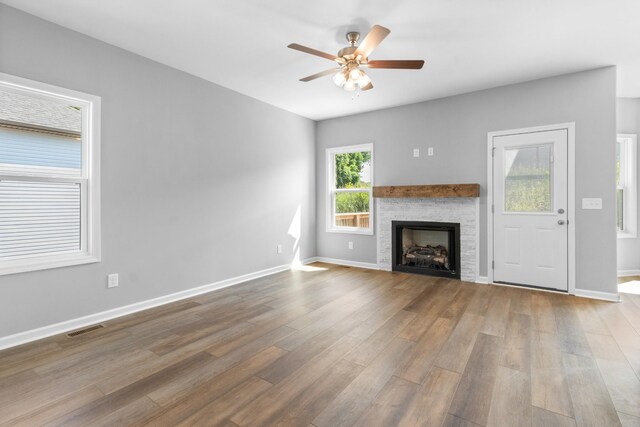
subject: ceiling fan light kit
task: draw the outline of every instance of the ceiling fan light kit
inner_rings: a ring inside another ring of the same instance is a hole
[[[371,80],[369,76],[355,64],[351,63],[342,67],[333,77],[333,81],[337,86],[342,88],[347,91],[353,91],[357,89],[365,90],[364,88],[371,84]]]
[[[332,68],[301,79],[304,83],[333,73],[333,82],[338,86],[349,92],[358,89],[364,91],[372,89],[373,85],[371,79],[360,67],[383,69],[421,69],[424,64],[424,60],[390,60],[370,61],[368,57],[371,53],[389,34],[391,30],[375,24],[359,46],[355,46],[361,37],[359,32],[349,32],[345,35],[349,45],[339,51],[337,55],[333,55],[297,44],[289,44],[289,48],[334,61],[339,64],[339,68]]]

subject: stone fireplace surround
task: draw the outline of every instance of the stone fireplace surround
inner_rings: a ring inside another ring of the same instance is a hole
[[[452,197],[390,197],[386,195],[375,199],[377,247],[377,259],[378,267],[383,270],[392,271],[392,221],[420,221],[460,223],[460,246],[461,280],[475,282],[477,273],[477,247],[479,200],[477,196]]]

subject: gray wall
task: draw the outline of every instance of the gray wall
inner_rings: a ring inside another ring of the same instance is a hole
[[[617,132],[620,133],[639,135],[640,131],[640,99],[636,98],[619,98],[617,101]],[[617,243],[618,253],[618,261],[617,266],[618,270],[640,270],[640,238],[628,238],[618,239]],[[637,188],[640,188],[640,174],[638,174],[639,183]],[[638,165],[640,165],[640,159],[637,159]],[[640,207],[640,197],[639,199],[639,209]],[[640,155],[640,150],[637,151]]]
[[[487,276],[487,218],[486,214],[487,156],[487,132],[568,122],[576,122],[576,206],[582,197],[602,197],[604,208],[600,211],[584,211],[580,209],[576,212],[576,236],[577,288],[616,293],[616,257],[614,167],[615,151],[611,142],[615,139],[615,97],[616,85],[615,68],[610,67],[503,87],[353,116],[322,121],[317,124],[316,145],[318,256],[372,263],[376,263],[376,236],[325,233],[326,182],[325,175],[325,148],[373,142],[375,155],[375,185],[396,185],[454,183],[480,183],[482,187],[480,205],[480,249],[481,275]],[[434,147],[435,157],[426,157],[426,147]],[[420,158],[412,158],[412,148],[421,148]],[[348,250],[347,241],[354,241],[354,250]]]
[[[301,213],[300,257],[305,258],[315,256],[315,203],[314,122],[157,63],[7,7],[0,4],[0,72],[102,96],[102,263],[0,277],[0,337],[284,264],[292,261],[295,239],[287,233],[298,208]],[[106,290],[106,273],[120,273],[120,288]],[[284,254],[276,255],[276,243],[284,244]]]

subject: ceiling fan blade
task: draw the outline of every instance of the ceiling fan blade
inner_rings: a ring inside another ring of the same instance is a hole
[[[289,48],[317,56],[331,60],[337,60],[338,58],[337,56],[304,46],[294,43],[288,45],[288,49]]]
[[[384,27],[378,25],[374,25],[369,32],[362,41],[356,50],[355,55],[360,55],[366,59],[376,47],[390,34],[390,30]]]
[[[373,88],[373,85],[370,81],[368,84],[361,88],[361,91],[365,91],[369,90]]]
[[[318,73],[299,79],[299,80],[303,82],[307,82],[328,75],[333,74],[339,71],[341,69],[339,68],[331,68],[333,69],[328,69]]]
[[[421,60],[373,60],[368,62],[366,65],[368,68],[389,69],[421,69],[423,66],[425,61]]]

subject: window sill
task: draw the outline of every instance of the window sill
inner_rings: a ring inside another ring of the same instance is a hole
[[[344,227],[346,228],[328,228],[325,230],[329,233],[346,234],[372,235],[374,234],[374,233],[372,229],[366,229],[348,228]]]
[[[100,259],[94,256],[85,254],[74,254],[72,255],[61,255],[48,257],[40,259],[34,258],[28,258],[4,262],[0,262],[0,275],[5,275],[50,269],[85,264],[100,262]]]
[[[617,234],[617,238],[620,239],[626,239],[637,238],[637,233],[631,232],[618,232]]]

